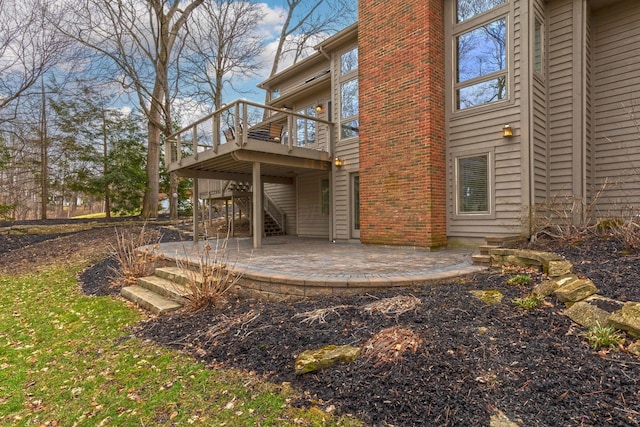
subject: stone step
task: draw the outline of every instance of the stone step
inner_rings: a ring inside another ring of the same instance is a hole
[[[489,251],[493,249],[497,249],[501,247],[498,245],[490,245],[486,244],[488,245],[480,245],[478,248],[480,252],[481,255],[489,255]]]
[[[474,265],[491,266],[491,256],[489,255],[479,254],[476,254],[472,255],[472,261]]]
[[[186,288],[193,280],[197,283],[202,283],[202,277],[200,273],[195,271],[188,271],[182,268],[170,266],[166,267],[155,268],[155,276],[166,280]]]
[[[138,278],[137,281],[138,286],[145,288],[162,296],[171,300],[184,304],[186,298],[191,292],[182,284],[160,277],[156,275],[157,276],[150,276]]]
[[[512,235],[510,236],[485,236],[485,242],[489,245],[495,245],[499,246],[508,247],[517,243],[525,241],[525,237],[518,235]]]
[[[133,302],[145,309],[148,310],[157,315],[162,315],[179,309],[183,306],[176,302],[163,297],[145,288],[135,285],[121,288],[121,296],[128,300]]]

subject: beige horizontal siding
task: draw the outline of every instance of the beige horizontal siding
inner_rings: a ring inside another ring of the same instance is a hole
[[[640,131],[634,122],[633,116],[637,117],[640,112],[638,97],[640,93],[640,8],[640,2],[628,0],[597,11],[593,14],[594,32],[594,84],[593,88],[595,116],[594,149],[594,188],[598,189],[608,182],[609,186],[598,201],[597,207],[600,215],[618,215],[627,207],[640,210]]]

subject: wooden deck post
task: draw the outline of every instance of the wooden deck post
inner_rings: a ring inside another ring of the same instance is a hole
[[[199,209],[198,196],[199,192],[198,183],[199,179],[194,177],[193,182],[192,209],[193,231],[193,241],[196,242],[199,240]]]
[[[261,247],[261,242],[263,231],[263,225],[262,216],[263,212],[262,203],[262,195],[261,164],[258,162],[254,162],[253,165],[252,188],[253,206],[252,212],[253,234],[253,245],[254,249]]]

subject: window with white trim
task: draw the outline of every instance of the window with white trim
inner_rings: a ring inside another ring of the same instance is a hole
[[[358,49],[357,47],[342,54],[340,58],[340,74],[339,78],[340,86],[340,139],[355,137],[359,135],[359,121],[358,117],[359,105],[359,98],[357,73],[358,69]]]
[[[317,141],[317,129],[315,121],[307,118],[297,117],[296,120],[296,142],[297,146],[305,146],[315,144]],[[312,117],[316,117],[316,111],[314,106],[309,106],[298,111],[298,113],[304,115]]]
[[[455,88],[455,102],[456,110],[461,110],[508,99],[508,60],[507,29],[508,25],[506,0],[457,0],[457,23],[454,30]]]
[[[533,50],[533,70],[536,74],[541,75],[543,74],[544,58],[544,26],[541,19],[536,15],[534,25]]]
[[[491,214],[491,188],[490,157],[489,153],[455,157],[456,186],[456,211],[457,215],[468,215]]]

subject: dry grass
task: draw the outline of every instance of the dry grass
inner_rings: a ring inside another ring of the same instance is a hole
[[[205,241],[204,250],[200,255],[195,266],[187,265],[183,262],[179,262],[178,265],[188,277],[186,301],[184,307],[191,311],[197,311],[208,308],[213,308],[226,300],[226,295],[232,287],[236,285],[241,278],[236,269],[236,261],[229,262],[228,237],[222,240],[216,238],[214,246],[210,241]]]
[[[338,306],[323,308],[301,313],[294,315],[294,318],[298,318],[302,317],[301,323],[305,323],[312,324],[316,321],[321,324],[326,323],[326,316],[330,314],[334,314],[339,316],[338,310],[348,308],[353,306],[347,305],[338,305]]]
[[[388,298],[373,302],[364,306],[363,310],[370,313],[377,312],[387,315],[394,315],[398,316],[406,312],[416,309],[421,303],[420,299],[411,295],[401,295],[392,298]]]
[[[120,231],[116,228],[116,242],[113,248],[117,260],[119,264],[119,268],[114,271],[114,279],[111,286],[126,286],[136,284],[137,278],[147,276],[153,274],[156,262],[159,256],[157,253],[158,246],[161,236],[157,230],[150,230],[143,226],[137,233],[134,228]]]
[[[368,340],[363,347],[362,355],[372,360],[375,365],[390,363],[394,362],[400,359],[405,352],[410,351],[415,353],[424,340],[412,330],[395,326],[381,331]]]

